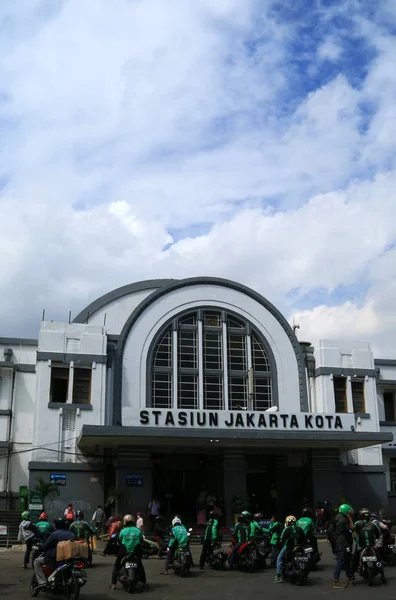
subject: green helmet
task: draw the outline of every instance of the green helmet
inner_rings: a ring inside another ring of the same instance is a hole
[[[31,519],[30,518],[30,513],[27,511],[23,511],[21,515],[22,519],[27,520]]]
[[[340,513],[346,516],[349,514],[347,513],[353,512],[353,508],[350,505],[346,504],[342,504],[339,508],[339,513]]]

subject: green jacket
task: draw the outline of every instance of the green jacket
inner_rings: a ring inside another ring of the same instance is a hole
[[[78,521],[74,521],[70,527],[70,531],[75,534],[77,539],[83,539],[86,541],[88,541],[90,537],[96,534],[95,529],[89,525],[86,521],[80,520],[76,520]]]
[[[261,534],[262,533],[262,529],[260,525],[254,520],[252,520],[249,525],[249,539],[254,539],[256,536]]]
[[[213,542],[217,540],[218,536],[218,527],[219,521],[215,518],[211,518],[208,522],[206,528],[204,536],[204,540],[206,541]]]
[[[134,526],[125,526],[121,531],[119,535],[120,542],[126,547],[128,553],[134,552],[138,546],[140,546],[144,539],[141,530]]]
[[[235,539],[237,543],[243,543],[249,540],[249,527],[247,524],[238,522],[235,527],[234,539]]]
[[[271,536],[270,539],[270,544],[273,545],[277,545],[280,541],[282,530],[282,525],[279,521],[275,521],[269,525],[269,532]]]
[[[45,521],[38,521],[36,524],[36,528],[38,533],[43,534],[50,533],[52,532],[52,528],[49,522]]]
[[[314,534],[315,530],[315,526],[313,520],[307,517],[302,517],[297,521],[296,525],[301,528],[304,532],[305,536],[310,537]]]
[[[303,544],[305,540],[304,534],[301,528],[295,525],[291,525],[285,527],[282,533],[281,538],[280,544],[281,548],[286,547],[289,549],[293,549],[297,544]]]
[[[168,545],[170,549],[171,548],[176,547],[174,548],[180,547],[187,546],[189,542],[189,538],[188,533],[186,529],[183,525],[176,525],[172,530],[171,537]]]

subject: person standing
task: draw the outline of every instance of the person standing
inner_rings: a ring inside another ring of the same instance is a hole
[[[101,506],[99,505],[94,513],[92,517],[91,523],[94,525],[96,532],[96,536],[99,540],[99,537],[104,529],[104,527],[106,519],[105,514]]]
[[[351,570],[351,557],[352,533],[355,529],[352,517],[354,512],[351,506],[347,504],[343,504],[339,507],[339,511],[334,521],[335,546],[337,562],[334,572],[334,577],[333,588],[343,588],[352,584],[353,578]],[[341,570],[344,570],[348,580],[345,587],[340,581]]]
[[[75,514],[73,508],[73,504],[70,503],[66,508],[64,513],[64,517],[66,521],[69,526],[75,521]]]
[[[23,511],[21,515],[22,520],[19,526],[18,541],[23,541],[26,545],[26,549],[24,557],[23,569],[27,569],[29,564],[33,541],[36,531],[35,525],[31,522],[30,517],[30,513],[27,511]]]
[[[156,520],[160,513],[161,506],[160,503],[156,497],[153,497],[153,498],[149,504],[148,509],[148,513],[150,517],[151,525],[151,531],[154,532]]]
[[[138,512],[136,516],[137,516],[136,527],[140,530],[144,537],[144,514],[139,512]]]
[[[218,528],[219,524],[218,517],[215,511],[211,511],[209,514],[209,519],[206,528],[202,545],[202,550],[199,563],[199,569],[203,571],[204,567],[206,558],[210,556],[213,551],[213,547],[218,538]]]
[[[271,521],[269,525],[270,540],[271,552],[271,565],[276,568],[276,563],[279,550],[279,547],[282,531],[283,530],[282,523],[278,521],[276,516],[274,514],[271,518]]]

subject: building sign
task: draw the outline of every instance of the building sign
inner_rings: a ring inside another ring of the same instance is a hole
[[[30,491],[29,498],[29,510],[32,511],[42,511],[43,509],[43,499],[41,493],[36,491]]]
[[[66,474],[50,474],[50,483],[56,485],[61,486],[65,486],[66,484]]]
[[[309,431],[352,431],[355,423],[353,414],[298,413],[231,411],[203,411],[146,409],[139,412],[137,425],[151,427],[176,428],[203,428],[272,430]]]
[[[143,484],[143,475],[127,474],[125,476],[125,485],[128,486],[136,486],[141,487]]]
[[[7,525],[0,525],[0,536],[7,536],[8,534],[8,529]]]

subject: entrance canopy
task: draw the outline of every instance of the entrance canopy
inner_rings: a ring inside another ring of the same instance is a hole
[[[81,450],[91,451],[96,446],[112,448],[119,446],[126,446],[142,448],[169,448],[181,444],[189,449],[197,448],[201,449],[226,448],[256,448],[267,449],[304,448],[338,448],[345,451],[393,441],[393,434],[385,432],[327,431],[278,431],[274,430],[264,431],[241,431],[218,429],[214,430],[202,429],[173,429],[153,427],[115,426],[98,426],[84,425],[78,440],[78,445]]]

